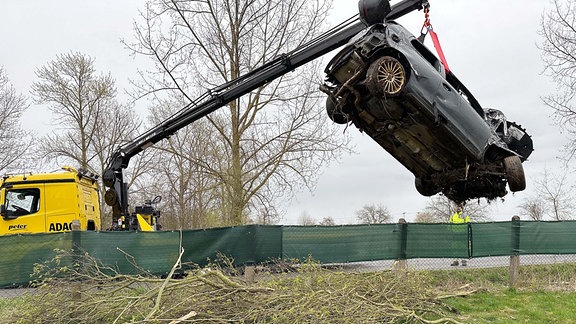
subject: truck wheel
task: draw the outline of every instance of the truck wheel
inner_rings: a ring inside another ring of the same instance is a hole
[[[331,96],[328,96],[326,103],[326,107],[327,113],[329,117],[334,123],[339,124],[346,124],[348,121],[348,117],[335,107],[337,107],[336,103]]]
[[[436,187],[430,180],[424,180],[416,176],[415,181],[415,186],[417,190],[421,195],[429,197],[434,195],[440,192],[440,188]]]
[[[518,156],[510,156],[505,158],[503,162],[508,179],[508,186],[512,192],[521,191],[526,188],[526,183],[525,176],[522,163]]]
[[[387,96],[394,96],[399,95],[406,85],[407,77],[404,67],[398,59],[389,56],[385,56],[372,63],[368,69],[366,77],[366,85],[371,93],[375,96],[380,98],[384,98]]]

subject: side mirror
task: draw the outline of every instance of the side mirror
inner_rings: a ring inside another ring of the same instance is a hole
[[[0,205],[0,216],[1,216],[6,220],[10,219],[14,219],[18,218],[18,215],[14,215],[12,212],[7,210],[6,205],[2,204],[4,205]]]
[[[14,214],[14,212],[6,209],[6,205],[0,205],[0,216],[5,219],[15,219],[20,215]]]

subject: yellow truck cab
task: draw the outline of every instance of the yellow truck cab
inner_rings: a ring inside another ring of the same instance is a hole
[[[61,171],[49,173],[6,175],[0,181],[0,235],[31,233],[63,232],[72,230],[71,225],[72,221],[76,219],[80,221],[80,230],[100,230],[99,189],[96,176],[88,172],[75,170],[71,167],[63,167]]]

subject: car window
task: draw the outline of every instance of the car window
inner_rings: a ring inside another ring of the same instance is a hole
[[[6,193],[6,209],[8,213],[15,216],[21,216],[30,214],[38,212],[40,204],[40,190],[36,188],[29,188],[27,189],[20,189],[8,190]]]
[[[412,39],[411,42],[412,46],[439,72],[444,75],[444,69],[441,63],[437,57],[431,52],[421,43],[416,39]]]

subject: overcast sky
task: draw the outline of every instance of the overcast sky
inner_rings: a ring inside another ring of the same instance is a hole
[[[508,220],[519,211],[517,207],[531,192],[533,180],[539,176],[545,168],[554,168],[560,165],[557,159],[564,137],[552,123],[551,111],[542,104],[540,97],[554,91],[554,87],[544,74],[537,45],[541,40],[537,34],[540,18],[548,2],[539,0],[486,0],[480,1],[458,0],[430,0],[432,25],[438,34],[450,68],[475,96],[482,106],[501,109],[508,118],[524,126],[533,138],[535,150],[524,166],[528,181],[526,191],[507,195],[504,202],[494,204],[491,217],[495,220]],[[95,58],[95,68],[102,73],[111,72],[119,89],[127,88],[138,67],[145,66],[146,62],[130,56],[119,39],[131,39],[132,23],[145,2],[140,0],[100,1],[59,0],[44,1],[38,0],[3,0],[0,5],[0,64],[17,90],[25,95],[29,94],[35,70],[55,59],[58,54],[77,51]],[[313,193],[305,192],[298,195],[287,208],[287,214],[282,224],[295,224],[303,211],[319,221],[325,217],[331,217],[339,224],[355,223],[354,212],[367,204],[381,204],[390,210],[395,220],[403,216],[409,221],[426,206],[428,199],[419,195],[415,189],[413,175],[367,136],[350,127],[356,154],[344,157],[324,170]],[[46,107],[32,104],[23,121],[25,127],[41,134],[52,126]],[[357,12],[357,0],[335,0],[329,23],[335,25]],[[422,12],[414,12],[398,21],[415,34],[419,33],[424,18]],[[135,109],[144,115],[147,108],[147,102],[138,102]],[[427,40],[426,45],[434,51],[431,42]]]

